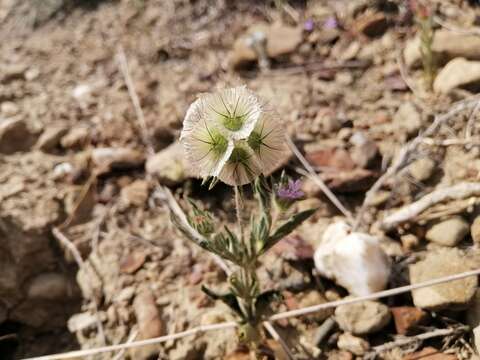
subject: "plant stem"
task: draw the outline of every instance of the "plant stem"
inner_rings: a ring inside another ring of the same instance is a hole
[[[242,215],[242,202],[240,190],[238,186],[234,186],[235,200],[235,207],[237,220],[239,235],[240,240],[244,245],[248,245],[244,243],[244,241],[243,222]]]

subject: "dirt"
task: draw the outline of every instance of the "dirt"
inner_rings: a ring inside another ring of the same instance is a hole
[[[478,92],[478,83],[454,89],[447,94],[436,93],[426,87],[421,66],[406,67],[400,60],[403,48],[419,31],[408,1],[277,1],[181,0],[161,1],[4,0],[0,4],[0,238],[0,354],[15,359],[124,342],[138,330],[137,340],[186,330],[195,326],[235,320],[226,307],[209,299],[201,290],[200,285],[223,287],[226,277],[209,255],[183,238],[172,225],[151,176],[156,176],[181,199],[191,195],[226,223],[234,220],[233,199],[229,188],[220,184],[210,193],[200,186],[200,181],[190,177],[179,157],[176,144],[187,107],[200,93],[244,83],[270,103],[285,121],[287,131],[326,183],[353,214],[357,214],[368,189],[383,174],[402,146],[430,126],[436,115],[447,112],[455,102]],[[427,167],[406,168],[388,180],[365,214],[360,230],[379,235],[378,219],[436,189],[463,182],[478,182],[480,175],[479,121],[469,122],[470,108],[453,117],[422,142],[409,161],[428,158]],[[277,308],[278,312],[347,296],[346,290],[314,273],[312,256],[327,225],[343,217],[310,179],[304,179],[304,190],[310,198],[299,203],[297,208],[319,206],[317,214],[294,235],[265,257],[259,273],[265,288],[281,288],[285,300]],[[471,226],[479,212],[477,196],[463,201],[453,201],[434,207],[421,217],[382,234],[393,269],[389,287],[409,284],[407,267],[433,249],[424,236],[433,223],[458,214]],[[233,329],[181,339],[125,352],[124,359],[211,359],[234,358],[238,345]],[[316,343],[319,327],[330,314],[279,321],[277,328],[299,359],[353,358],[351,353],[336,346],[342,331],[335,326],[320,343]],[[473,358],[474,339],[468,332],[392,350],[381,357],[400,360],[409,353],[434,348],[462,359]],[[477,28],[480,10],[472,1],[431,1],[428,6],[455,28]],[[421,331],[464,323],[474,304],[459,311],[447,309],[439,314],[430,311]],[[237,43],[251,34],[253,29],[266,29],[270,43],[266,61]],[[144,134],[121,68],[121,53],[126,55],[129,70],[145,119],[148,134]],[[381,332],[362,336],[372,347],[392,340],[397,333],[392,320]],[[69,250],[51,232],[57,226],[77,248],[85,264],[80,268]],[[407,295],[384,300],[389,307],[413,307],[412,297]],[[469,233],[454,247],[476,251]],[[299,164],[293,155],[283,167],[293,176]],[[149,154],[144,135],[152,139],[156,159]],[[112,359],[114,355],[107,353],[95,359]],[[448,140],[468,140],[451,145]]]

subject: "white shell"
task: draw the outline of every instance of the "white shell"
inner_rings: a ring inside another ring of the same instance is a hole
[[[358,296],[367,295],[379,291],[384,290],[387,285],[390,272],[390,264],[389,259],[381,247],[377,238],[367,234],[355,232],[351,233],[350,228],[345,222],[338,222],[329,226],[326,230],[319,245],[314,254],[314,259],[316,268],[320,274],[334,281],[338,284],[346,288],[352,295]]]

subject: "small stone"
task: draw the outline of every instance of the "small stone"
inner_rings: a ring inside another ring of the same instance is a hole
[[[277,243],[272,249],[273,252],[279,256],[287,260],[294,261],[305,261],[313,259],[314,250],[310,244],[306,242],[303,238],[298,235],[292,235],[284,238]]]
[[[63,136],[60,142],[63,148],[70,149],[68,148],[80,147],[84,146],[87,142],[88,136],[89,136],[89,132],[88,128],[84,127],[75,127],[69,131],[65,136]]]
[[[18,106],[13,102],[7,101],[3,102],[2,102],[0,106],[0,114],[7,118],[15,115],[18,114],[19,110],[20,110]]]
[[[427,180],[433,175],[436,166],[435,161],[429,158],[422,158],[415,161],[408,167],[410,175],[417,181],[422,182]]]
[[[357,356],[361,356],[365,354],[370,348],[370,344],[364,339],[353,335],[347,332],[340,335],[337,342],[337,347],[341,350],[345,350],[350,352]]]
[[[390,264],[389,259],[382,247],[379,239],[367,234],[356,232],[351,232],[351,228],[344,222],[336,222],[328,227],[323,234],[321,242],[317,248],[314,255],[315,266],[320,274],[334,281],[339,285],[343,286],[353,295],[359,296],[366,295],[379,291],[384,290],[387,284],[390,273]]]
[[[50,151],[57,147],[60,143],[60,139],[66,134],[67,130],[66,126],[54,126],[44,131],[37,141],[36,148],[46,152]]]
[[[387,29],[388,25],[387,19],[383,13],[378,12],[376,13],[366,13],[360,17],[355,21],[354,28],[356,32],[361,33],[365,35],[370,37],[374,37],[382,35]]]
[[[169,186],[174,186],[179,184],[187,178],[187,166],[185,162],[185,157],[183,151],[182,146],[178,141],[149,158],[146,163],[146,169],[147,173],[156,176],[162,184]]]
[[[59,273],[44,273],[35,277],[29,284],[27,290],[27,297],[29,298],[43,300],[56,300],[63,299],[67,297],[71,296],[71,289],[68,278],[64,275]]]
[[[27,68],[27,66],[23,64],[2,64],[1,68],[0,69],[0,83],[7,83],[13,80],[22,79]]]
[[[432,48],[434,56],[446,58],[447,60],[458,57],[461,57],[472,60],[480,60],[480,37],[474,34],[471,35],[443,29],[439,29],[434,34]],[[416,36],[416,37],[407,41],[404,52],[405,64],[410,67],[416,66],[421,64],[421,43],[420,36]]]
[[[385,327],[389,322],[391,318],[391,315],[388,307],[381,303],[373,301],[366,301],[347,305],[342,305],[336,308],[335,313],[335,318],[340,327],[344,331],[349,332],[355,335],[364,335],[376,332]]]
[[[349,351],[341,350],[334,350],[329,352],[328,353],[328,360],[353,360],[353,355]]]
[[[433,286],[414,290],[412,292],[413,301],[415,306],[420,308],[432,310],[451,309],[462,309],[467,306],[474,296],[478,286],[477,277],[471,277]],[[409,266],[410,280],[412,285],[446,276],[458,274],[467,271],[472,270],[474,264],[469,260],[463,252],[455,248],[442,248],[435,251],[429,252],[423,260]]]
[[[407,306],[400,307],[394,307],[390,309],[393,315],[394,320],[397,333],[401,335],[405,335],[412,332],[413,329],[418,325],[424,323],[428,316],[426,312],[419,308]]]
[[[387,202],[390,198],[391,195],[389,191],[381,190],[380,190],[373,194],[375,195],[367,202],[369,206],[377,207],[382,205]]]
[[[114,297],[114,301],[117,302],[130,301],[133,297],[135,293],[136,289],[135,286],[129,286],[124,288]]]
[[[320,304],[326,303],[327,299],[317,290],[311,290],[299,293],[296,297],[298,300],[298,308],[302,308]],[[310,318],[318,322],[322,322],[333,314],[333,309],[324,309],[311,315],[313,316]]]
[[[452,354],[447,354],[443,353],[436,349],[432,347],[429,347],[425,348],[420,351],[408,354],[409,355],[404,356],[402,360],[454,360],[458,360],[457,356],[456,356]]]
[[[32,81],[38,78],[40,74],[40,73],[39,69],[35,68],[29,68],[25,73],[24,75],[26,80],[28,81]]]
[[[370,139],[364,134],[360,132],[355,132],[350,139],[350,141],[354,146],[351,150],[351,157],[354,162],[361,168],[367,168],[372,162],[376,157],[378,153],[378,148],[375,142]]]
[[[331,114],[326,114],[323,112],[318,112],[314,121],[314,123],[318,123],[320,126],[322,133],[327,134],[338,131],[342,126],[342,122],[337,118],[339,117],[334,116]]]
[[[411,251],[416,248],[419,244],[420,242],[417,236],[413,234],[405,234],[400,237],[400,240],[405,251]]]
[[[148,199],[149,193],[149,185],[147,181],[143,180],[137,180],[132,183],[122,188],[120,195],[121,202],[126,206],[132,206],[143,207],[146,203]]]
[[[416,134],[420,128],[422,124],[422,120],[421,116],[419,112],[413,103],[409,102],[404,102],[398,109],[394,116],[394,123],[401,129],[403,129],[410,135]]]
[[[355,168],[355,164],[350,155],[346,150],[339,148],[327,148],[314,151],[306,154],[307,160],[313,165],[320,167],[327,167],[335,169],[347,170],[351,170]]]
[[[120,271],[124,273],[131,274],[135,273],[136,271],[140,269],[145,262],[146,258],[146,253],[142,251],[136,251],[130,252],[127,256],[122,259],[120,265]]]
[[[444,68],[440,70],[435,79],[433,86],[434,91],[438,93],[449,93],[454,89],[468,86],[477,87],[480,85],[480,61],[469,61],[464,58],[455,58],[446,64]]]
[[[30,132],[26,124],[23,120],[14,118],[4,119],[0,119],[0,153],[7,154],[11,154],[18,151],[26,151],[30,149],[32,145],[34,140],[33,136]]]
[[[434,225],[427,231],[426,236],[427,240],[444,246],[448,246],[452,247],[456,245],[465,238],[465,237],[469,232],[469,225],[462,217],[456,216],[444,221],[438,223]]]
[[[474,220],[470,229],[471,236],[475,244],[480,244],[480,216],[477,216]]]
[[[91,155],[93,163],[101,174],[114,170],[130,169],[140,167],[145,161],[145,155],[141,152],[133,149],[125,148],[95,148]]]
[[[147,289],[144,289],[136,296],[133,303],[133,307],[139,330],[139,339],[146,339],[158,337],[164,335],[164,329],[160,314],[157,308],[154,297],[151,291]],[[138,359],[143,360],[149,359],[160,351],[157,345],[149,345],[140,348],[132,349],[130,351],[132,359]]]
[[[87,329],[96,327],[97,321],[97,317],[94,315],[88,312],[83,312],[85,313],[79,313],[74,315],[70,317],[67,323],[67,326],[70,332],[73,333]]]

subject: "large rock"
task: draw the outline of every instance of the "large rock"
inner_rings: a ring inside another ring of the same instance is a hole
[[[435,92],[440,93],[449,93],[454,89],[469,86],[478,87],[480,84],[480,61],[470,61],[463,58],[456,58],[447,63],[446,65],[438,74],[435,79],[433,86]]]
[[[469,226],[467,222],[462,218],[457,216],[451,218],[433,225],[426,233],[426,240],[445,246],[451,246],[451,247],[456,245],[465,238],[469,231]]]
[[[472,60],[480,60],[480,37],[477,35],[468,35],[442,29],[435,32],[432,47],[434,55],[443,57],[447,59],[451,59],[457,57],[463,57]],[[421,44],[420,37],[418,36],[406,42],[404,53],[404,56],[406,64],[411,67],[421,64]]]
[[[447,308],[452,309],[462,309],[467,306],[474,296],[478,286],[477,276],[467,278],[411,291],[414,305],[421,308],[433,310],[439,310]],[[452,275],[471,270],[474,268],[473,262],[460,250],[453,248],[444,248],[436,251],[427,253],[425,259],[409,266],[410,280],[412,285],[442,277]]]
[[[381,303],[373,301],[366,301],[358,303],[338,306],[335,311],[335,319],[342,330],[349,332],[355,335],[364,335],[376,332],[385,327],[389,322],[391,318],[391,315],[388,307]]]
[[[329,226],[324,233],[320,244],[315,251],[314,258],[316,268],[321,275],[331,279],[348,290],[353,295],[362,296],[385,289],[387,284],[390,272],[390,265],[388,257],[382,248],[378,239],[372,236],[361,233],[350,233],[351,229],[348,225],[342,222],[338,222]]]

